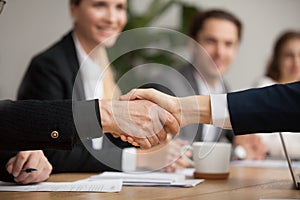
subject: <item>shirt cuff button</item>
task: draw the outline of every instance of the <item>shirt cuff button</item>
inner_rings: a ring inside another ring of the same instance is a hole
[[[51,134],[51,138],[55,139],[59,137],[59,133],[56,131],[52,131]]]

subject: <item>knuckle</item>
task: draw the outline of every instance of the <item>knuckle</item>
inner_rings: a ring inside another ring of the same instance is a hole
[[[45,169],[47,172],[51,172],[53,168],[52,165],[48,164],[45,168]]]
[[[149,118],[146,119],[146,120],[138,125],[141,129],[147,132],[151,132],[150,131],[152,132],[152,120]]]
[[[17,159],[20,160],[25,160],[27,158],[27,154],[22,152],[20,152],[19,154],[18,152]]]

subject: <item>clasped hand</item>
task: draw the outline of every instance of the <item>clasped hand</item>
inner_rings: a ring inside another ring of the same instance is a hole
[[[179,124],[177,119],[170,113],[164,109],[157,105],[147,100],[142,100],[132,99],[132,101],[107,101],[105,100],[99,101],[99,104],[101,112],[101,118],[102,128],[104,133],[112,133],[116,137],[121,136],[122,141],[127,141],[131,143],[136,146],[146,149],[150,148],[155,145],[159,144],[160,142],[165,141],[168,133],[172,134],[174,137],[179,131]]]
[[[164,128],[166,130],[158,135],[157,139],[152,139],[147,142],[147,147],[150,147],[150,144],[157,144],[157,140],[165,139],[165,133],[168,133],[168,130],[174,130],[169,132],[175,135],[179,131],[179,127],[183,127],[189,124],[199,123],[200,119],[200,114],[199,103],[197,97],[195,96],[180,98],[174,97],[158,91],[154,89],[133,89],[128,93],[120,97],[120,100],[126,101],[135,102],[137,107],[134,107],[131,111],[135,112],[139,112],[142,110],[137,108],[142,104],[150,104],[151,106],[156,108],[154,113],[160,113],[156,114],[160,119],[165,121]],[[121,139],[130,143],[137,146],[139,145],[143,148],[140,140],[136,140],[140,138],[135,136],[137,135],[132,135],[133,132],[124,132],[128,134],[115,134],[116,137],[121,135]],[[143,120],[140,115],[136,117],[137,122],[142,119],[141,123],[157,123],[158,118],[153,118],[155,115],[152,114],[147,120]],[[148,131],[142,133],[148,137],[149,135],[153,136],[153,132],[146,132]],[[142,112],[141,115],[145,114],[145,112]],[[138,132],[138,129],[133,130]],[[162,119],[161,116],[165,116]],[[139,128],[137,125],[135,128]]]

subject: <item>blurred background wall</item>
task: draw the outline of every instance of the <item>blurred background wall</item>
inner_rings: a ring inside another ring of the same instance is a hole
[[[8,0],[3,13],[0,15],[0,99],[15,99],[18,86],[32,56],[44,49],[60,38],[71,28],[71,22],[69,14],[68,0],[28,0],[24,1],[16,0]],[[265,67],[269,57],[274,41],[281,32],[287,29],[295,29],[300,30],[300,11],[300,0],[232,0],[228,1],[220,0],[180,0],[183,2],[203,10],[211,8],[220,8],[228,10],[237,15],[242,21],[244,25],[244,33],[237,57],[231,68],[225,76],[233,91],[250,87],[255,79],[264,73]],[[180,9],[178,5],[174,4],[150,25],[154,26],[158,26],[170,28],[179,28],[181,18],[178,13]],[[141,14],[147,10],[152,0],[131,0],[130,6],[136,13]],[[161,0],[161,2],[166,2],[166,0]]]

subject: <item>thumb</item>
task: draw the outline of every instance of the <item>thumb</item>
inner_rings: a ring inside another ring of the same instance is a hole
[[[172,141],[172,136],[169,134],[168,134],[166,139],[165,142],[168,143]]]
[[[167,111],[163,110],[162,112],[158,112],[159,116],[160,119],[163,124],[165,129],[167,133],[171,133],[171,135],[176,136],[178,133],[180,129],[180,126],[178,122],[174,116]]]

